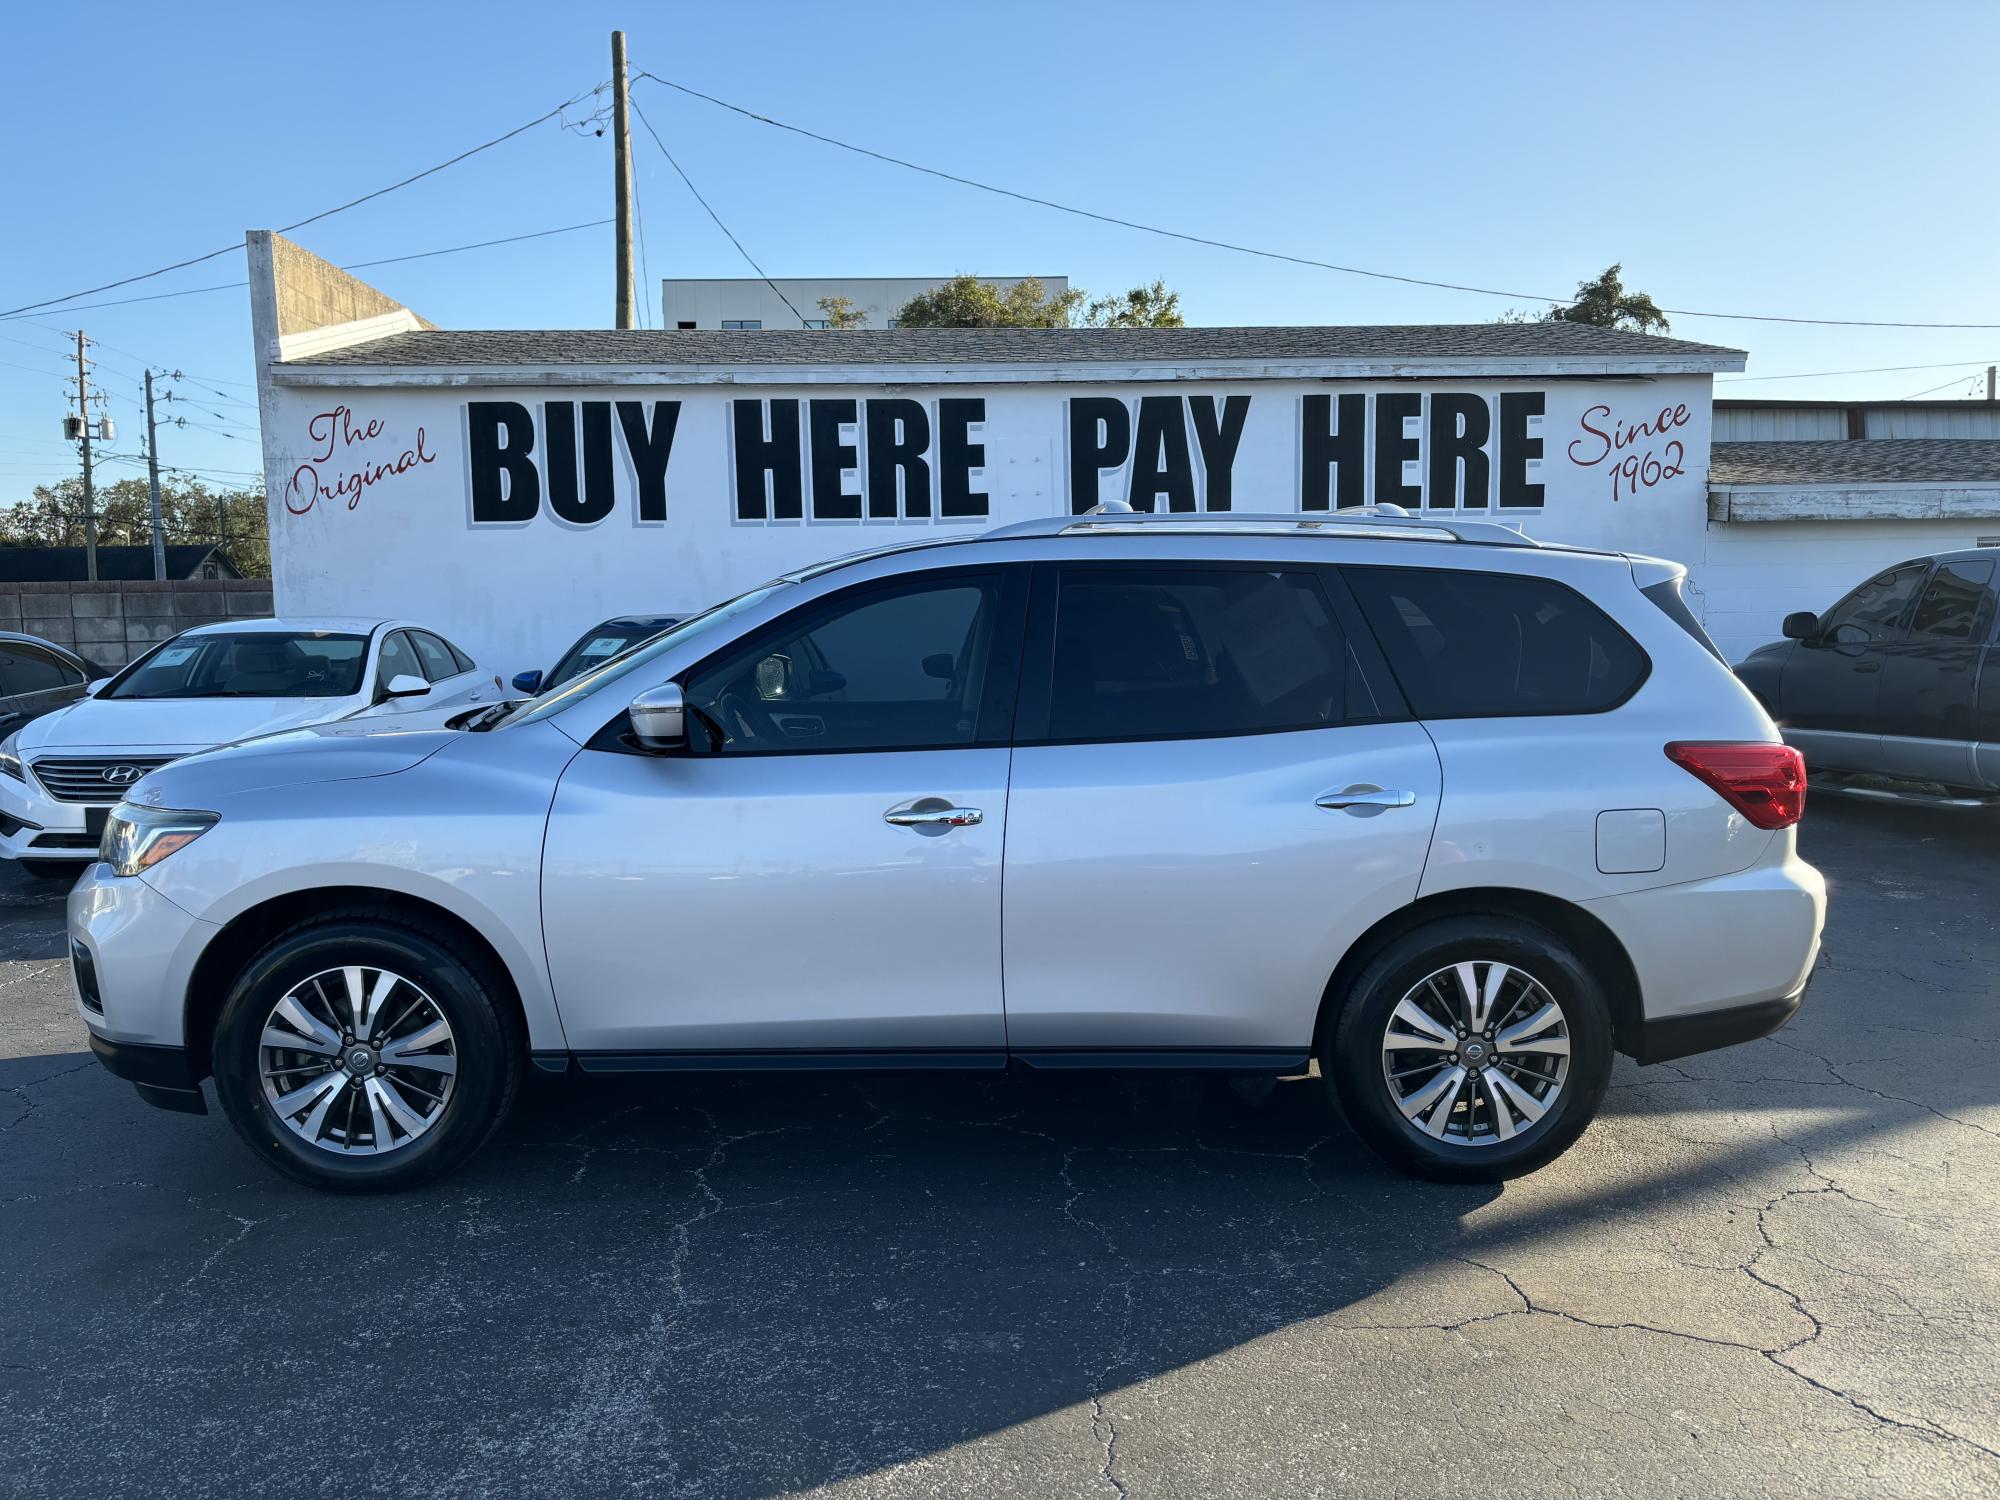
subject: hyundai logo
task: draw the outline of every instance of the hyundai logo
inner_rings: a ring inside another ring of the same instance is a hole
[[[106,783],[122,786],[131,784],[141,778],[145,773],[141,767],[127,765],[120,765],[107,768],[102,773],[102,778]]]

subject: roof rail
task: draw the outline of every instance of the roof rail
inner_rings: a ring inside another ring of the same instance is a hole
[[[1136,512],[1121,504],[1101,506],[1082,515],[1043,518],[995,528],[981,534],[981,539],[1003,540],[1070,535],[1163,532],[1210,535],[1337,535],[1347,538],[1459,542],[1532,547],[1539,545],[1520,531],[1496,522],[1441,516],[1414,516],[1397,505],[1374,505],[1319,512],[1260,513],[1246,512]]]

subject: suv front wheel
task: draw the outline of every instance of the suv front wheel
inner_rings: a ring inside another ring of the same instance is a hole
[[[1526,921],[1498,916],[1442,918],[1393,940],[1365,966],[1320,1042],[1320,1069],[1347,1119],[1370,1147],[1394,1166],[1429,1179],[1465,1182],[1497,1182],[1536,1170],[1566,1150],[1594,1118],[1608,1083],[1613,1053],[1609,1010],[1601,987],[1570,946],[1554,933]]]
[[[520,1074],[520,1039],[490,966],[448,932],[386,912],[361,910],[328,915],[283,932],[250,961],[235,983],[216,1026],[214,1073],[219,1101],[242,1138],[277,1170],[312,1186],[347,1192],[393,1191],[427,1181],[462,1163],[494,1132],[513,1100]]]

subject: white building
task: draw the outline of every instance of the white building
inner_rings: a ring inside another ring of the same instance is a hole
[[[1821,608],[1890,561],[2000,535],[2000,437],[1867,435],[1995,420],[1983,403],[1888,404],[1830,418],[1808,403],[1712,404],[1712,376],[1745,367],[1737,350],[1564,322],[1446,326],[1133,329],[445,331],[276,235],[248,241],[275,588],[281,611],[425,617],[505,672],[540,666],[588,624],[616,613],[693,610],[802,564],[895,539],[1073,512],[1114,497],[1149,510],[1318,512],[1378,501],[1516,525],[1539,539],[1667,556],[1691,567],[1690,602],[1731,657],[1774,638],[1788,609]]]
[[[1877,571],[1906,558],[1978,545],[2000,545],[2000,403],[1962,400],[1885,402],[1722,400],[1715,402],[1706,554],[1699,578],[1705,624],[1731,660],[1776,637],[1776,622],[1792,609],[1822,610]]]
[[[911,299],[945,284],[951,277],[860,277],[854,278],[734,278],[664,280],[662,284],[662,328],[673,330],[770,330],[828,326],[821,299],[845,298],[863,315],[862,329],[894,330],[898,311]],[[1004,295],[1028,276],[976,278]],[[1046,295],[1054,296],[1069,290],[1066,276],[1040,276]]]

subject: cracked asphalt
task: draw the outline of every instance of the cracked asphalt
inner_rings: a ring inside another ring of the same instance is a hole
[[[90,1061],[66,998],[59,892],[0,874],[0,1490],[23,1496],[142,1494],[876,1496],[1560,1495],[1992,1495],[2000,1491],[2000,1039],[1999,818],[1854,804],[1816,797],[1802,839],[1833,888],[1826,956],[1801,1018],[1778,1038],[1643,1071],[1621,1061],[1602,1119],[1564,1160],[1502,1190],[1421,1186],[1381,1170],[1331,1116],[1314,1080],[1286,1081],[1262,1104],[1202,1079],[1055,1075],[690,1078],[538,1083],[495,1144],[462,1173],[421,1193],[373,1201],[322,1198],[268,1174],[221,1121],[156,1113]]]

